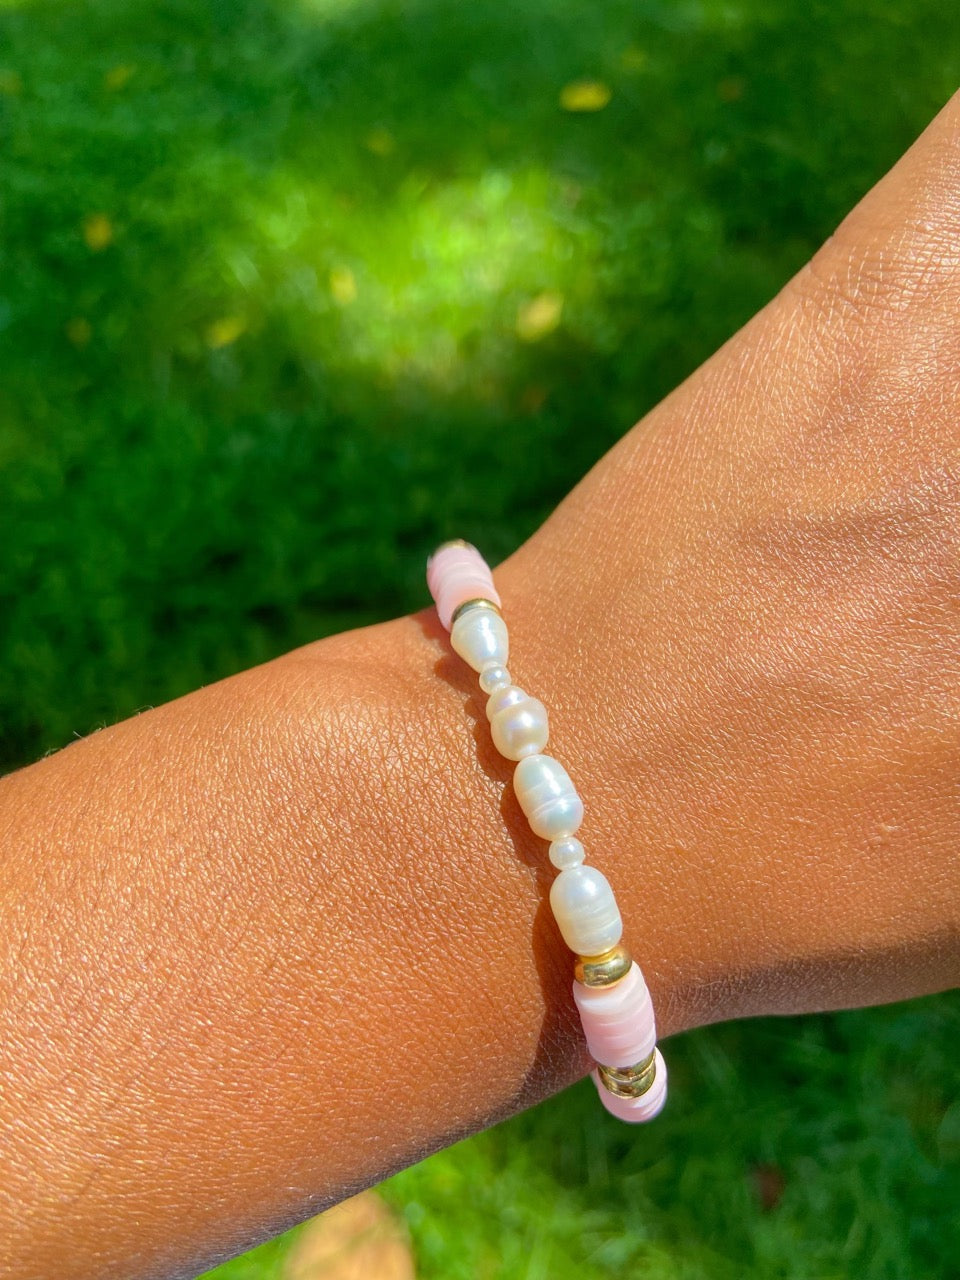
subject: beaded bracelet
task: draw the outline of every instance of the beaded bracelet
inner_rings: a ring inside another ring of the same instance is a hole
[[[611,886],[601,872],[585,863],[585,848],[576,835],[584,816],[583,804],[562,764],[542,752],[549,739],[546,707],[513,684],[507,667],[508,635],[490,568],[473,545],[457,540],[443,543],[427,561],[427,584],[454,650],[478,673],[481,690],[488,695],[486,710],[496,750],[517,764],[513,780],[516,797],[535,834],[549,841],[549,858],[558,872],[549,891],[551,906],[562,936],[575,955],[573,991],[589,1050],[597,1065],[591,1074],[605,1109],[622,1120],[634,1123],[651,1119],[664,1107],[667,1091],[667,1067],[657,1046],[652,1000],[639,967],[622,944],[622,921]]]

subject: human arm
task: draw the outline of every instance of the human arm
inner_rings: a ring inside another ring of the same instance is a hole
[[[331,638],[90,737],[0,783],[0,1108],[0,1230],[13,1276],[184,1275],[574,1081],[587,1067],[569,991],[570,964],[544,903],[551,872],[509,792],[510,766],[493,753],[475,687],[427,612]],[[616,888],[628,935],[653,991],[662,1035],[721,1018],[872,1003],[956,985],[960,971],[960,794],[960,471],[957,242],[960,109],[956,102],[780,296],[601,461],[535,536],[495,572],[511,631],[513,675],[551,709],[551,748],[570,770],[587,805],[582,839]]]

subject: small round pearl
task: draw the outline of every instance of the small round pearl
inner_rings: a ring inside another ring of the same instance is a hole
[[[527,695],[519,686],[507,685],[492,693],[486,704],[486,715],[491,720],[501,709],[517,704],[526,699]]]
[[[508,656],[508,636],[506,624],[500,614],[492,608],[478,606],[464,611],[452,626],[450,637],[452,647],[475,671],[480,672],[485,664],[494,661],[501,665],[506,663]]]
[[[565,768],[551,756],[534,754],[521,759],[514,772],[514,789],[518,800],[535,834],[550,841],[575,834],[582,822],[584,807]]]
[[[527,696],[524,700],[498,710],[490,720],[493,741],[498,751],[508,759],[518,761],[527,756],[541,752],[547,743],[549,734],[547,709],[540,701]]]
[[[569,836],[551,842],[549,849],[549,857],[552,864],[560,871],[582,864],[585,859],[585,849],[580,840],[573,836]]]
[[[479,680],[481,690],[486,694],[491,695],[498,690],[508,686],[512,683],[510,674],[506,667],[496,661],[488,661],[481,669]]]
[[[582,865],[561,871],[554,880],[550,892],[551,906],[564,939],[571,950],[581,955],[592,956],[598,955],[616,946],[622,938],[622,921],[611,886],[601,872],[592,866]]]

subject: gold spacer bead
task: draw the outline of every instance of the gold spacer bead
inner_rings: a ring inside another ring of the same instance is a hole
[[[642,1096],[651,1088],[656,1077],[655,1050],[639,1063],[632,1066],[617,1068],[597,1064],[598,1075],[606,1090],[616,1096],[626,1098],[636,1098]]]
[[[466,612],[475,608],[485,608],[493,611],[502,617],[501,609],[492,601],[484,598],[475,598],[463,602],[455,609],[451,617],[451,629],[461,615]]]
[[[625,946],[619,944],[606,952],[596,956],[577,956],[575,963],[575,979],[588,987],[606,987],[614,985],[629,972],[633,962],[632,957]]]
[[[431,554],[431,558],[441,551],[448,547],[458,546],[470,549],[476,551],[477,549],[474,545],[463,539],[450,539],[438,545]]]

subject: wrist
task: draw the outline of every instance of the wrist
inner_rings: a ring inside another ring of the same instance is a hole
[[[628,920],[643,919],[644,940],[630,940],[650,983],[664,1031],[736,1016],[864,1005],[937,991],[960,982],[960,868],[954,855],[958,829],[956,762],[960,749],[956,696],[960,641],[956,569],[960,547],[956,476],[956,391],[947,372],[956,327],[942,305],[949,263],[938,270],[932,299],[890,286],[873,294],[870,325],[837,298],[837,280],[855,275],[848,234],[841,240],[847,275],[819,261],[824,293],[814,300],[810,275],[794,284],[605,456],[526,545],[497,571],[526,603],[510,606],[519,649],[551,675],[524,677],[530,692],[553,689],[552,719],[578,739],[565,753],[600,838],[640,870],[633,888],[610,875]],[[907,331],[929,343],[929,361],[904,344]],[[861,280],[872,281],[869,246]],[[863,220],[852,229],[869,242]]]
[[[20,1274],[127,1276],[132,1266],[199,1269],[224,1251],[236,1251],[305,1213],[547,1095],[586,1070],[558,939],[542,940],[545,920],[536,872],[500,812],[503,785],[477,762],[463,696],[434,669],[446,659],[416,617],[326,640],[98,734],[3,782],[7,846],[3,933],[18,943],[4,976],[2,1073],[17,1086],[5,1095],[2,1122],[16,1155],[17,1176],[8,1189],[17,1217],[0,1225]],[[129,1216],[111,1211],[118,1202],[137,1206]]]

